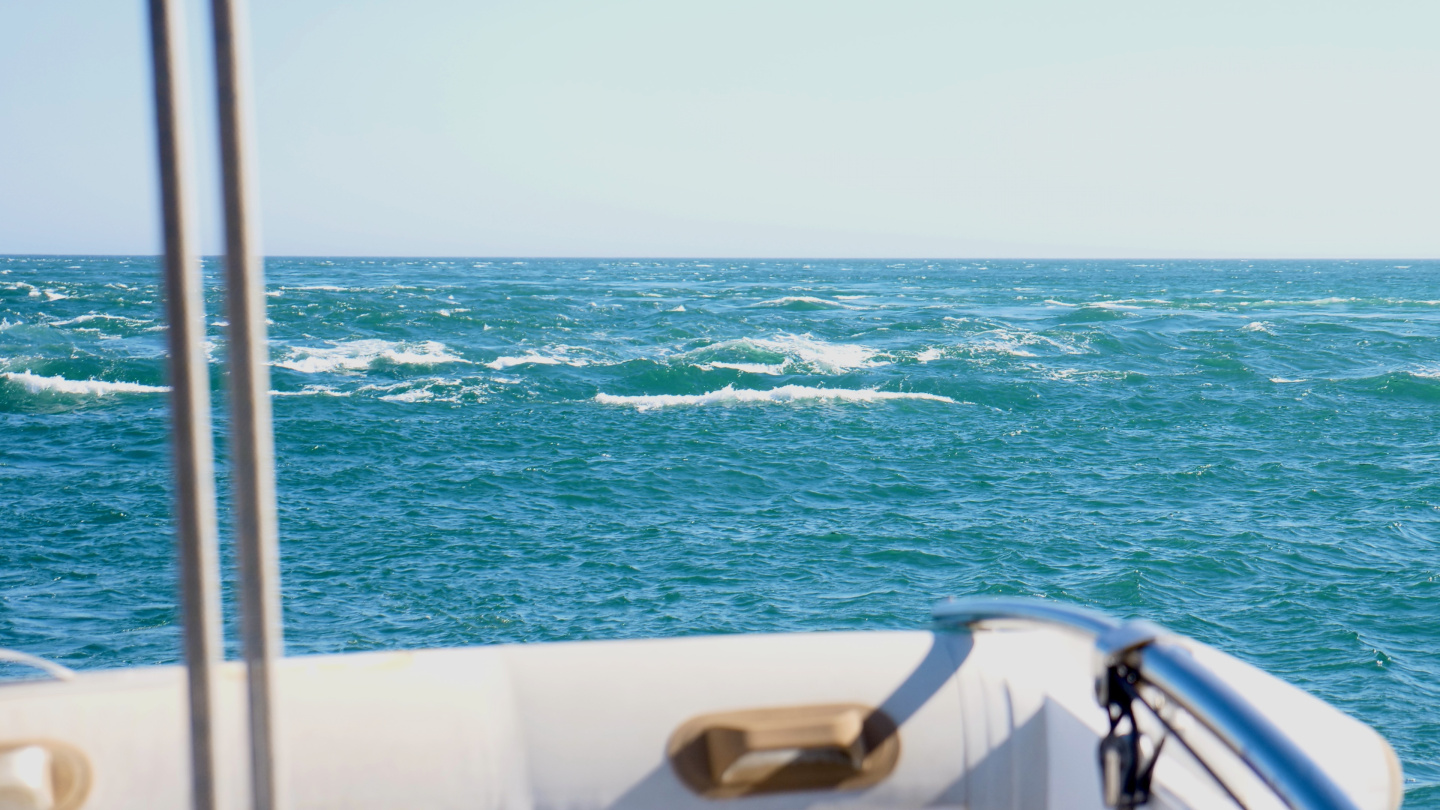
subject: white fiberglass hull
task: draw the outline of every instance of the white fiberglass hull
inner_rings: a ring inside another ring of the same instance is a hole
[[[820,807],[1102,808],[1097,745],[1109,727],[1094,693],[1094,645],[1089,638],[1056,628],[1032,627],[964,632],[864,632],[734,636],[501,646],[287,658],[277,670],[282,797],[291,808],[429,808],[583,810],[696,810],[732,803],[757,810]],[[0,751],[33,741],[64,744],[85,754],[90,780],[83,808],[181,809],[190,805],[183,669],[156,667],[83,673],[71,681],[27,682],[0,687]],[[696,716],[747,710],[837,705],[871,706],[895,721],[898,755],[875,784],[705,798],[683,780],[671,758],[677,729]],[[1280,680],[1205,646],[1185,641],[1200,661],[1238,690],[1298,744],[1362,810],[1394,810],[1401,794],[1399,767],[1388,744],[1370,728]],[[242,728],[243,670],[231,663],[220,670],[217,720],[222,807],[245,807],[247,794]],[[1234,807],[1225,790],[1173,744],[1155,768],[1155,804],[1174,807]],[[1232,794],[1251,807],[1278,806],[1252,776],[1211,763]]]

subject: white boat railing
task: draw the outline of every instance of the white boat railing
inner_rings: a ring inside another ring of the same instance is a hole
[[[936,605],[932,613],[938,629],[957,629],[996,621],[1022,621],[1060,626],[1095,636],[1097,654],[1096,697],[1115,723],[1117,705],[1128,711],[1130,700],[1144,700],[1137,687],[1143,683],[1155,688],[1205,726],[1266,783],[1281,801],[1294,810],[1357,810],[1357,806],[1315,762],[1243,696],[1194,658],[1192,654],[1159,626],[1143,621],[1123,622],[1099,612],[1038,599],[1016,598],[970,598],[947,600]],[[1112,769],[1106,746],[1116,739],[1113,733],[1101,746],[1102,775],[1108,805],[1124,807],[1142,804],[1148,797],[1148,770],[1159,750],[1145,764],[1137,751],[1124,761],[1129,774]],[[1158,718],[1159,708],[1147,705]]]

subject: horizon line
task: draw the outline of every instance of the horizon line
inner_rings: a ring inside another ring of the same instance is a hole
[[[261,259],[327,259],[543,261],[750,261],[798,262],[803,261],[923,261],[964,262],[987,261],[1060,262],[1158,261],[1168,262],[1229,261],[1330,261],[1339,262],[1410,261],[1427,262],[1440,260],[1440,256],[1264,256],[1226,255],[1203,256],[963,256],[753,256],[657,255],[592,255],[588,256],[417,254],[316,254],[264,254]],[[162,258],[164,253],[89,253],[33,252],[29,253],[0,253],[0,259],[50,258]],[[223,254],[198,254],[200,259],[224,259]]]

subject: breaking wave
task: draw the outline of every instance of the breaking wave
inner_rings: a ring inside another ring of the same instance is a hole
[[[416,344],[406,344],[376,339],[339,342],[327,347],[292,347],[286,359],[272,363],[277,367],[284,368],[303,373],[320,373],[364,370],[381,361],[397,365],[428,366],[449,363],[466,363],[471,362],[449,352],[445,344],[434,341],[426,341]]]
[[[130,325],[139,325],[153,323],[153,319],[140,319],[117,315],[98,313],[91,313],[66,320],[52,321],[45,325],[52,326],[67,326],[87,323],[97,320],[117,321]]]
[[[811,296],[786,296],[780,298],[763,301],[750,305],[756,308],[781,308],[795,310],[845,309],[859,309],[859,307],[832,300]]]
[[[975,353],[1008,355],[1015,357],[1030,358],[1038,356],[1032,349],[1052,350],[1060,354],[1075,355],[1085,353],[1085,349],[1070,342],[1062,341],[1032,332],[1017,329],[997,328],[973,334],[961,347]]]
[[[297,391],[288,391],[272,390],[268,393],[273,397],[316,396],[349,397],[352,393],[338,390],[330,386],[318,385],[308,385]]]
[[[922,400],[958,404],[953,398],[934,394],[911,392],[892,392],[869,389],[832,389],[793,385],[788,385],[768,390],[735,389],[732,385],[706,394],[692,395],[650,395],[626,396],[598,393],[594,398],[599,404],[635,407],[639,412],[667,407],[688,406],[817,402],[872,403],[893,400]]]
[[[164,393],[171,389],[167,386],[155,386],[126,382],[111,382],[91,379],[83,381],[72,380],[59,376],[42,376],[27,372],[4,372],[3,376],[10,381],[23,385],[31,394],[45,393],[102,396],[113,393]]]
[[[487,367],[496,371],[522,365],[567,365],[575,367],[582,367],[588,365],[589,361],[584,359],[568,357],[563,349],[552,349],[544,353],[534,350],[528,350],[525,354],[516,356],[502,356],[493,361],[483,364]]]
[[[876,359],[879,354],[876,350],[856,344],[833,344],[805,335],[780,335],[773,338],[746,338],[726,340],[678,354],[675,359],[704,369],[723,368],[766,374],[808,371],[823,373],[840,373],[860,368],[875,367],[886,363]]]

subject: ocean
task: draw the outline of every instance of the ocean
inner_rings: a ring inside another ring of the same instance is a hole
[[[1440,261],[742,261],[276,258],[267,263],[286,642],[289,653],[691,634],[927,627],[930,604],[945,595],[1034,595],[1154,620],[1257,664],[1370,723],[1390,739],[1407,769],[1407,806],[1440,808]],[[83,669],[176,662],[179,657],[162,314],[157,261],[148,257],[0,257],[0,643]],[[226,494],[223,307],[207,262],[222,511]],[[228,526],[222,525],[227,603],[233,605]]]

